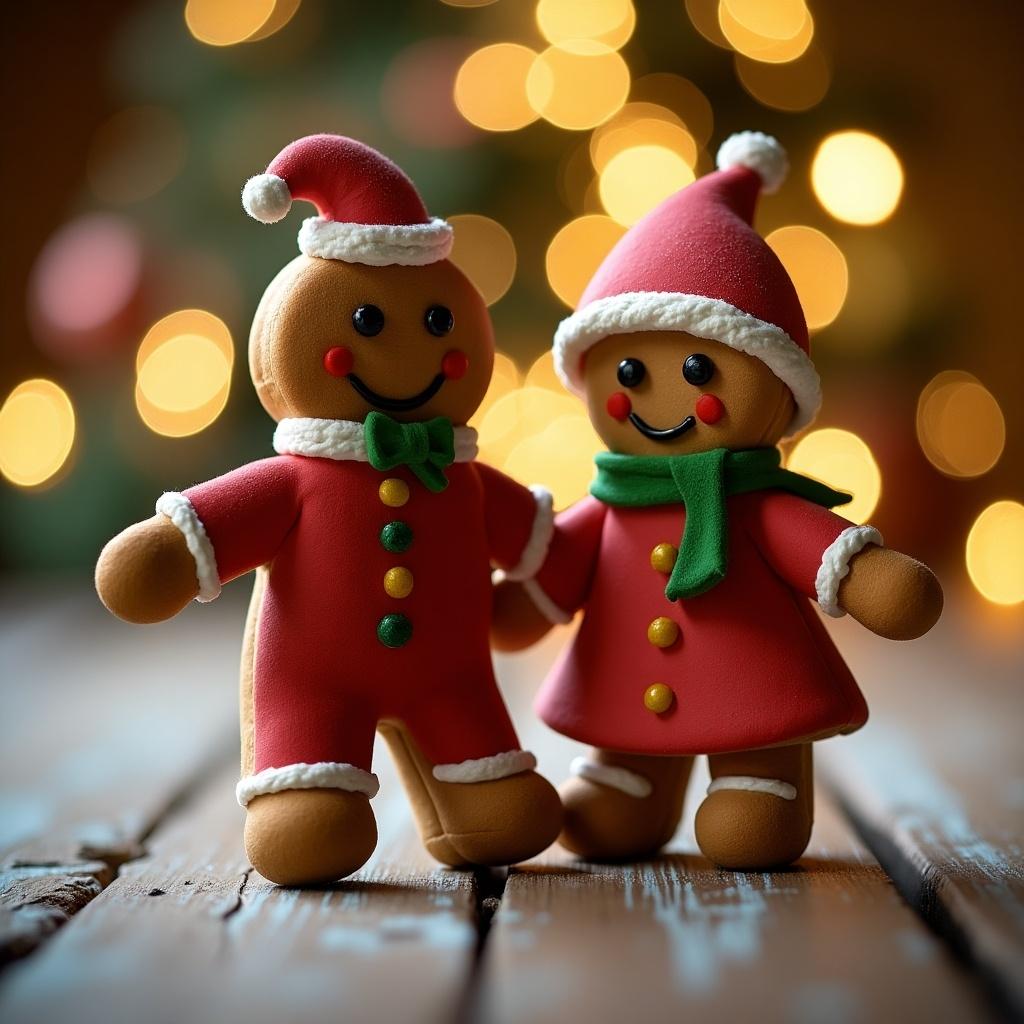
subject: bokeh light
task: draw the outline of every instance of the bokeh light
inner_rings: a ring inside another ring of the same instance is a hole
[[[452,86],[466,53],[466,41],[459,39],[434,38],[421,41],[403,49],[390,64],[381,83],[380,96],[381,109],[390,126],[401,139],[414,145],[434,149],[465,145],[473,140],[475,133],[456,107]]]
[[[513,448],[504,462],[503,469],[509,475],[525,484],[541,484],[551,491],[556,509],[563,509],[585,496],[594,474],[593,456],[606,448],[593,428],[586,414],[578,411],[557,418],[537,434],[523,439]]]
[[[835,509],[838,514],[856,523],[864,523],[871,515],[880,499],[882,482],[879,467],[868,445],[854,433],[836,428],[822,428],[806,434],[795,445],[785,463],[788,469],[814,478],[837,490],[852,494],[852,501]]]
[[[606,164],[600,175],[599,192],[602,204],[610,216],[621,224],[628,226],[634,224],[663,200],[695,180],[694,170],[679,153],[660,145],[642,145],[629,148],[615,154]]]
[[[74,410],[68,395],[54,382],[42,378],[25,381],[13,390],[0,408],[0,471],[9,482],[22,487],[36,487],[51,480],[64,465],[73,447],[76,427]]]
[[[629,92],[630,76],[628,67],[619,53],[599,43],[588,40],[576,40],[562,45],[549,47],[534,60],[527,77],[526,88],[530,104],[537,113],[556,126],[572,130],[590,129],[604,122],[621,108]]]
[[[996,604],[1011,605],[1024,602],[1024,505],[1014,500],[1000,500],[988,506],[976,519],[969,532],[966,544],[966,562],[969,575],[977,590],[988,600]]]
[[[848,288],[848,269],[843,254],[831,239],[816,229],[801,225],[793,225],[777,229],[766,236],[766,241],[782,262],[796,289],[810,330],[819,329],[833,322],[843,307]]]
[[[706,39],[715,45],[726,49],[730,48],[729,42],[722,33],[718,17],[719,0],[685,0],[685,6],[686,12],[694,28]]]
[[[219,318],[203,310],[190,309],[172,313],[150,328],[139,347],[136,359],[137,380],[135,392],[136,405],[141,418],[151,430],[164,436],[181,437],[197,433],[211,424],[224,409],[229,395],[234,349],[229,330]]]
[[[463,117],[473,125],[491,131],[515,131],[536,120],[540,114],[531,104],[527,94],[527,80],[538,54],[525,46],[512,43],[498,43],[480,48],[465,59],[456,76],[454,88],[455,103]]]
[[[144,256],[140,236],[128,221],[112,214],[87,214],[67,223],[47,240],[34,265],[29,286],[29,304],[39,341],[52,355],[80,362],[114,348],[121,340],[111,328],[134,300],[141,286],[144,266]]]
[[[996,398],[972,375],[959,371],[944,371],[933,378],[923,390],[918,401],[916,420],[917,437],[924,453],[930,462],[945,475],[963,478],[977,477],[989,471],[999,459],[1005,446],[1006,434],[1005,420]]]
[[[472,8],[488,6],[498,1],[496,0],[442,0],[440,1],[448,6],[466,8]]]
[[[565,389],[555,371],[552,350],[548,349],[532,363],[526,374],[524,382],[526,386],[546,388],[560,394],[565,394]]]
[[[506,294],[515,276],[517,260],[515,244],[509,232],[495,220],[476,214],[453,215],[448,220],[454,231],[454,241],[450,259],[471,281],[489,306],[494,304]]]
[[[579,401],[564,393],[558,394],[546,388],[534,387],[520,387],[498,399],[479,421],[479,445],[482,460],[500,468],[518,443],[543,431],[560,416],[577,414],[580,410]]]
[[[536,9],[537,26],[549,43],[558,44],[580,40],[592,40],[618,50],[628,41],[635,27],[636,15],[632,0],[539,0]]]
[[[212,46],[228,46],[243,42],[257,35],[271,19],[278,4],[273,0],[187,0],[184,12],[185,22],[190,32],[197,40]]]
[[[640,77],[633,84],[631,95],[633,101],[650,103],[672,111],[700,145],[706,145],[712,137],[714,126],[714,118],[711,104],[705,95],[693,82],[676,74],[657,72]]]
[[[736,74],[743,88],[758,101],[768,107],[789,112],[803,112],[813,107],[824,99],[831,81],[831,71],[823,50],[813,43],[799,59],[785,63],[763,63],[736,53],[735,58]]]
[[[600,173],[610,160],[623,150],[643,145],[657,145],[676,153],[692,168],[696,166],[698,155],[697,142],[678,117],[668,108],[648,103],[628,103],[612,119],[595,129],[591,136],[589,148],[594,169]]]
[[[184,164],[186,151],[186,135],[180,120],[171,110],[155,106],[129,107],[113,115],[98,128],[92,140],[87,164],[86,173],[91,189],[99,200],[108,203],[131,204],[155,195],[175,178]]]
[[[876,136],[862,131],[852,130],[831,134],[822,141],[813,159],[811,174],[812,185],[819,202],[835,218],[851,224],[870,225],[879,223],[890,217],[899,204],[904,184],[903,169],[898,157],[889,145]]]
[[[789,0],[721,0],[718,9],[718,22],[723,35],[737,52],[756,61],[772,63],[782,63],[795,60],[804,54],[813,39],[814,23],[810,12],[802,2],[794,3]],[[751,24],[775,26],[774,32],[787,32],[796,24],[791,34],[781,35],[767,35],[752,28]],[[737,16],[736,10],[742,14],[744,20]]]
[[[607,215],[589,214],[575,219],[561,228],[549,244],[545,259],[546,276],[551,289],[569,308],[574,308],[592,276],[604,258],[625,232],[625,228]]]
[[[495,352],[492,376],[488,389],[482,402],[468,422],[470,426],[479,429],[480,424],[489,410],[497,401],[518,388],[521,382],[521,376],[517,366],[511,358],[504,353]]]

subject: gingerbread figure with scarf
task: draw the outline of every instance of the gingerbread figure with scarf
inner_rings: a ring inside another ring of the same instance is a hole
[[[557,792],[534,771],[535,758],[521,749],[494,680],[488,640],[492,565],[528,579],[544,560],[553,520],[549,493],[529,490],[476,461],[475,431],[465,425],[485,394],[493,365],[493,334],[485,302],[466,277],[446,258],[453,240],[450,225],[429,215],[409,178],[383,155],[352,139],[319,134],[292,143],[243,189],[243,205],[253,217],[268,224],[284,218],[294,198],[313,202],[320,213],[302,223],[300,253],[270,284],[255,315],[250,338],[250,370],[260,401],[276,422],[273,456],[158,500],[156,516],[125,531],[106,545],[97,568],[97,591],[110,610],[131,622],[156,622],[178,613],[190,600],[210,601],[233,578],[257,569],[242,659],[242,778],[236,796],[246,809],[245,846],[253,865],[272,882],[299,885],[327,882],[355,872],[375,848],[377,833],[370,801],[379,786],[370,764],[377,729],[391,746],[429,852],[446,865],[509,864],[537,853],[555,839],[562,821]]]
[[[751,226],[759,194],[777,189],[788,169],[785,153],[774,139],[750,131],[730,138],[718,153],[718,169],[669,198],[628,231],[600,266],[574,313],[559,326],[554,343],[555,363],[566,386],[585,400],[594,426],[610,450],[599,455],[591,495],[559,516],[546,564],[532,580],[499,584],[494,634],[499,647],[518,649],[582,609],[582,623],[539,693],[537,711],[550,727],[594,748],[572,765],[572,777],[563,787],[563,845],[587,859],[637,858],[657,852],[675,833],[694,755],[709,755],[711,784],[696,816],[696,836],[703,854],[724,868],[760,870],[792,863],[807,847],[813,820],[812,742],[859,729],[868,718],[865,701],[811,603],[830,616],[851,615],[876,634],[893,639],[917,638],[935,623],[943,606],[940,587],[927,567],[885,546],[878,529],[849,522],[835,512],[849,497],[782,468],[776,443],[808,425],[820,405],[820,381],[809,356],[808,332],[796,292],[782,264]]]

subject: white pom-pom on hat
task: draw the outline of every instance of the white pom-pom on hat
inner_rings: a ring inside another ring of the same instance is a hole
[[[286,181],[277,175],[266,173],[252,176],[246,183],[242,191],[242,205],[246,212],[257,221],[268,224],[276,223],[284,218],[291,208],[292,196]]]
[[[745,131],[729,136],[720,146],[716,158],[716,164],[719,170],[724,170],[737,166],[743,166],[757,173],[761,179],[764,193],[771,194],[776,192],[785,180],[789,169],[788,157],[785,150],[775,138],[761,132]]]

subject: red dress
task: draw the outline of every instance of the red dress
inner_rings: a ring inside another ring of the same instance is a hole
[[[551,530],[550,495],[528,490],[489,467],[468,461],[447,468],[448,488],[433,494],[404,466],[382,473],[363,461],[284,454],[248,465],[177,495],[166,495],[159,506],[190,537],[202,583],[204,550],[214,560],[211,598],[225,582],[262,565],[269,571],[257,625],[254,671],[254,776],[239,783],[242,804],[263,792],[322,785],[374,793],[377,781],[370,773],[375,727],[382,718],[402,720],[445,782],[503,777],[534,765],[533,756],[522,751],[494,680],[488,639],[491,609],[491,566],[514,567],[525,560],[540,564]],[[387,616],[402,618],[382,640],[381,623]],[[384,577],[394,568],[405,570],[389,583]]]
[[[728,573],[721,583],[697,597],[669,602],[664,593],[668,573],[652,567],[652,550],[660,544],[678,545],[686,515],[681,504],[636,508],[611,507],[589,497],[559,516],[546,564],[527,586],[541,609],[557,620],[583,607],[584,615],[579,631],[546,680],[535,703],[541,718],[556,731],[600,748],[653,755],[707,754],[780,745],[854,731],[867,721],[866,703],[808,599],[817,599],[833,614],[840,614],[834,596],[853,553],[882,539],[872,527],[859,527],[809,501],[775,490],[728,497]],[[658,682],[670,688],[672,699],[667,711],[650,710],[644,700],[647,689]],[[665,617],[656,638],[679,633],[669,647],[659,647],[647,637],[652,620]]]

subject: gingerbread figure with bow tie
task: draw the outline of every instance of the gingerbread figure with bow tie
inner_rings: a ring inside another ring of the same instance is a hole
[[[492,566],[514,579],[529,580],[544,561],[553,527],[551,497],[475,462],[475,432],[465,425],[485,394],[493,368],[493,334],[485,303],[467,278],[448,260],[453,230],[428,212],[408,176],[380,153],[350,138],[317,134],[289,144],[242,192],[245,210],[264,224],[283,219],[295,199],[308,200],[319,210],[299,231],[300,254],[269,285],[253,321],[249,365],[259,399],[276,422],[274,455],[157,501],[155,516],[124,531],[106,546],[97,565],[97,589],[107,608],[128,621],[146,623],[170,618],[192,600],[212,601],[227,581],[257,570],[242,659],[242,776],[236,795],[247,811],[245,846],[254,866],[270,880],[287,885],[315,884],[345,877],[366,862],[378,839],[370,802],[379,785],[370,768],[375,732],[381,731],[395,757],[428,851],[449,866],[511,864],[543,850],[559,832],[562,813],[556,791],[534,771],[535,757],[521,748],[494,680],[488,641]]]

